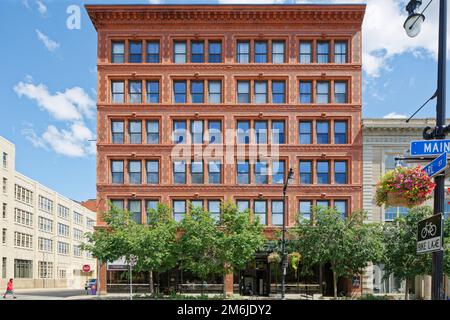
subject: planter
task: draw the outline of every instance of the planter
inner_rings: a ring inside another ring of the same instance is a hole
[[[387,193],[387,197],[386,206],[389,207],[410,207],[411,205],[411,203],[406,199],[400,195],[396,193]]]

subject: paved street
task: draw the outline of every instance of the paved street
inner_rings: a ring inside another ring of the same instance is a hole
[[[87,296],[85,290],[75,289],[17,289],[16,292],[17,300],[61,300],[66,299],[71,297],[75,297],[82,298],[83,296]],[[10,296],[6,298],[11,301],[13,298]],[[5,299],[1,299],[0,301],[5,300]]]

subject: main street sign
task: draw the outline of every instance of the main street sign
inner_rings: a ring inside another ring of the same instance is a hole
[[[410,146],[410,156],[420,156],[439,155],[446,152],[450,152],[450,140],[421,140],[417,141],[411,141]]]
[[[443,153],[438,157],[423,168],[423,169],[427,174],[430,178],[432,178],[437,175],[441,172],[446,169],[447,165],[447,153]]]
[[[442,242],[442,214],[438,214],[423,220],[418,223],[417,251],[418,254],[433,252],[443,250]]]

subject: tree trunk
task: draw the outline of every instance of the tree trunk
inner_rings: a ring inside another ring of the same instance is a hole
[[[223,298],[225,299],[227,298],[226,285],[226,277],[227,273],[225,272],[224,271],[223,278]]]
[[[151,269],[149,272],[149,281],[150,291],[149,289],[150,294],[153,294],[154,292],[154,287],[153,272]]]
[[[337,299],[337,276],[335,271],[333,271],[333,280],[334,294],[334,298]]]
[[[409,292],[408,283],[408,279],[405,279],[405,300],[408,300],[409,298],[408,296]]]

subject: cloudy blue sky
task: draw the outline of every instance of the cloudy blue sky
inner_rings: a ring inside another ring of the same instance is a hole
[[[436,90],[436,73],[438,1],[434,0],[426,13],[427,17],[421,34],[412,40],[406,36],[402,27],[406,14],[404,7],[408,0],[370,0],[362,1],[345,0],[317,1],[293,0],[250,0],[178,1],[136,0],[132,1],[100,0],[83,1],[79,0],[0,0],[0,35],[3,43],[0,62],[0,135],[16,144],[16,166],[17,170],[73,199],[82,200],[95,197],[95,144],[89,140],[95,140],[96,62],[96,33],[88,18],[83,4],[120,3],[247,3],[368,3],[364,26],[364,42],[363,53],[364,59],[363,116],[368,117],[403,117],[410,114]],[[81,11],[81,24],[79,29],[69,29],[66,24],[68,6],[78,6]],[[419,117],[432,117],[435,111],[433,102],[420,113]]]

